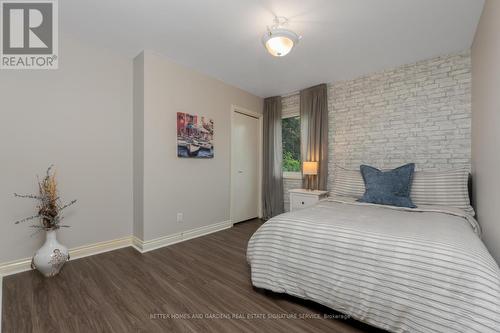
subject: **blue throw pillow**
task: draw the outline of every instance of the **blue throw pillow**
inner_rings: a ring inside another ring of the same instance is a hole
[[[360,169],[364,180],[366,190],[362,198],[357,201],[361,202],[412,208],[416,208],[410,197],[411,187],[415,166],[414,162],[392,170],[384,172],[371,166],[361,165]]]

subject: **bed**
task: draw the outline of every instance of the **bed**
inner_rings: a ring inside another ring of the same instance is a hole
[[[420,206],[414,209],[360,203],[353,199],[335,196],[320,202],[314,207],[274,217],[261,226],[251,238],[248,245],[247,260],[251,267],[251,279],[255,287],[288,294],[316,302],[348,315],[358,320],[391,332],[500,332],[500,269],[480,239],[480,227],[473,217],[461,209],[443,206]]]

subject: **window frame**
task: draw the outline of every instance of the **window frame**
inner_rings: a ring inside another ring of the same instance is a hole
[[[283,167],[282,170],[282,175],[283,179],[300,180],[304,179],[303,178],[302,171],[299,172],[295,172],[283,171]],[[300,117],[300,114],[285,114],[287,115],[282,115],[282,121],[285,119],[297,117]],[[301,166],[302,164],[302,160],[300,160]]]
[[[283,180],[284,179],[288,179],[301,180],[303,179],[302,174],[302,172],[296,172],[282,171]]]

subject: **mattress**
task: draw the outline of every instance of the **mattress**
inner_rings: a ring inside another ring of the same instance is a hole
[[[481,240],[479,226],[473,217],[460,209],[434,206],[411,209],[360,203],[337,197],[322,201],[314,207],[280,215],[271,219],[261,226],[250,239],[247,251],[247,260],[251,267],[251,278],[254,286],[311,300],[348,315],[358,320],[392,332],[500,332],[500,270]]]

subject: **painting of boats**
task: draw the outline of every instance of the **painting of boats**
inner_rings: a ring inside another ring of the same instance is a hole
[[[177,115],[177,156],[183,158],[214,158],[214,152],[213,139],[214,133],[214,124],[213,120],[203,116],[194,115],[178,112]]]

